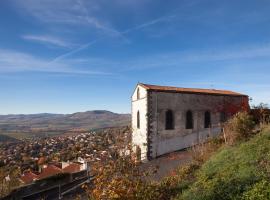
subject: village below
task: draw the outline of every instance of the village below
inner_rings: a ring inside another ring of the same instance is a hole
[[[7,197],[7,199],[14,197],[22,198],[27,195],[29,199],[37,198],[36,193],[39,193],[37,197],[47,196],[47,198],[55,198],[55,195],[59,195],[59,184],[65,185],[69,184],[62,193],[72,189],[70,193],[79,189],[83,183],[88,183],[93,175],[90,168],[97,163],[106,163],[107,161],[116,159],[125,152],[130,140],[130,127],[109,128],[95,131],[81,133],[81,132],[68,133],[68,135],[46,137],[20,140],[0,142],[0,153],[1,191],[1,197],[8,195],[11,191],[11,197]],[[62,174],[70,174],[69,178],[58,176]],[[34,186],[30,189],[22,186],[31,184]],[[51,178],[61,182],[48,182]],[[18,191],[14,191],[14,188],[22,188]],[[56,187],[56,194],[53,192]],[[42,182],[43,186],[39,186]],[[48,192],[51,193],[48,197]]]
[[[270,116],[270,111],[267,104],[261,104],[250,108],[245,95],[226,91],[212,90],[198,90],[138,84],[132,98],[132,120],[128,122],[129,115],[116,114],[106,111],[92,111],[68,116],[75,120],[81,121],[80,117],[96,119],[102,127],[87,131],[85,127],[91,125],[84,122],[81,128],[78,121],[76,127],[70,127],[64,131],[54,124],[54,128],[48,129],[51,125],[43,123],[39,114],[38,124],[34,121],[35,117],[31,116],[32,121],[25,126],[22,136],[16,128],[21,126],[29,116],[6,115],[0,117],[2,130],[0,145],[0,196],[2,200],[15,199],[93,199],[99,200],[108,199],[144,199],[148,200],[191,199],[221,199],[227,194],[226,190],[230,190],[234,175],[228,175],[212,179],[207,176],[219,176],[231,167],[237,170],[242,158],[230,161],[233,157],[224,158],[229,151],[237,157],[243,154],[242,149],[246,151],[259,141],[263,142],[263,145],[255,148],[265,148],[261,155],[256,155],[260,161],[258,167],[257,164],[249,165],[253,161],[253,157],[247,158],[243,166],[245,171],[252,167],[251,174],[246,174],[247,182],[240,175],[237,179],[239,186],[232,190],[233,194],[247,200],[252,199],[253,191],[260,187],[259,191],[265,200],[269,197],[268,188],[269,186],[264,177],[268,175],[268,158],[263,154],[268,152],[270,142],[269,138],[270,132],[269,122]],[[170,104],[167,99],[166,104],[162,103],[162,98],[166,99],[165,95],[170,95],[170,100],[175,102],[174,97],[179,103],[183,101],[184,105]],[[174,118],[183,120],[186,127],[178,126]],[[213,162],[232,163],[232,166],[212,164]],[[155,131],[149,129],[147,123],[153,123],[152,127],[160,127]],[[160,103],[150,107],[151,101],[158,103],[154,98],[159,98]],[[152,121],[156,115],[163,116],[159,121]],[[153,113],[151,119],[149,115],[142,115],[140,113]],[[155,114],[150,108],[154,108],[160,112]],[[215,191],[217,187],[221,188],[219,194]],[[201,98],[200,104],[194,99]],[[203,114],[201,107],[208,111]],[[152,141],[161,141],[153,145]],[[236,170],[229,173],[241,173]],[[223,199],[234,199],[227,196]],[[61,117],[57,116],[57,120],[61,121]],[[207,167],[215,167],[209,171]],[[209,188],[208,184],[216,184]],[[45,135],[46,130],[51,133]],[[45,118],[48,122],[48,113]],[[199,193],[200,189],[206,192]],[[147,103],[142,105],[140,101]],[[171,110],[166,109],[170,105]],[[206,180],[201,179],[206,176]],[[202,121],[203,125],[199,126]],[[192,113],[196,113],[194,117]]]

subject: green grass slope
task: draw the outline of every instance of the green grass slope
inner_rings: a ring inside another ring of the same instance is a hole
[[[248,141],[232,147],[225,147],[220,150],[196,172],[194,181],[190,184],[188,188],[181,192],[176,199],[181,200],[256,200],[265,200],[270,199],[270,127]]]

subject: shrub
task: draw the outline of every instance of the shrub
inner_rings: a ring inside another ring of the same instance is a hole
[[[232,144],[242,139],[245,139],[252,135],[252,132],[255,126],[255,122],[253,121],[253,117],[246,112],[239,112],[232,118],[225,123],[224,129],[225,137],[225,141],[230,144]]]
[[[242,200],[263,200],[270,199],[270,185],[269,181],[263,180],[254,185],[251,189],[243,194],[243,196]]]
[[[106,164],[98,165],[95,167],[96,175],[94,182],[94,188],[90,189],[88,192],[92,199],[98,200],[102,200],[104,199],[109,200],[114,199],[125,200],[150,199],[158,199],[159,193],[157,189],[157,184],[152,184],[147,182],[146,179],[150,171],[144,172],[140,169],[139,165],[129,156],[125,156],[118,159],[110,161]]]
[[[21,184],[21,182],[17,180],[20,176],[20,169],[14,166],[9,167],[5,166],[0,168],[0,199],[8,194],[14,189],[20,186]],[[9,177],[9,181],[6,180],[6,177]]]
[[[254,122],[255,120],[256,124],[258,124],[261,126],[259,127],[264,127],[266,125],[270,122],[270,110],[268,104],[260,103],[259,105],[255,106],[254,105],[250,113],[254,118]]]

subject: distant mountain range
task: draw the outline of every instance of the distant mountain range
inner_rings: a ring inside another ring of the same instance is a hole
[[[48,113],[34,114],[30,114],[0,115],[0,133],[7,135],[7,133],[41,133],[56,134],[65,132],[69,132],[75,130],[89,130],[113,127],[126,126],[130,124],[131,120],[131,114],[119,114],[104,110],[93,110],[95,111],[79,112],[71,114],[52,114]]]

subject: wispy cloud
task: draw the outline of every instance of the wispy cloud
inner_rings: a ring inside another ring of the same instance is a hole
[[[159,23],[163,22],[170,21],[176,16],[174,15],[167,15],[169,16],[165,16],[151,20],[141,24],[125,30],[125,31],[120,32],[116,33],[121,36],[122,38],[126,38],[124,36],[134,31],[146,28],[147,27],[152,26]],[[97,42],[106,38],[106,36],[102,36],[104,37],[101,37],[88,43],[84,44],[79,47],[72,50],[59,56],[58,56],[51,61],[52,62],[58,61],[62,59],[72,55],[76,53],[85,49],[86,49],[92,45],[97,43]]]
[[[88,23],[93,25],[97,28],[104,31],[109,33],[113,35],[116,35],[121,36],[121,33],[115,29],[112,28],[108,26],[106,26],[98,20],[97,19],[96,17],[91,16],[89,11],[84,3],[85,2],[81,0],[77,0],[78,9],[81,11],[82,15],[82,17],[81,18],[85,20]]]
[[[70,74],[77,75],[75,74],[90,75],[111,75],[111,73],[104,72],[96,70],[89,70],[77,67],[73,67],[71,63],[69,62],[57,62],[51,63],[50,64],[48,60],[38,58],[28,54],[15,51],[11,51],[2,49],[0,49],[0,72],[4,73],[25,72],[38,72],[55,73]]]
[[[40,21],[52,25],[58,24],[65,25],[72,25],[79,26],[83,25],[88,26],[109,35],[115,36],[119,36],[121,34],[117,30],[112,27],[108,21],[103,21],[99,19],[94,13],[95,9],[97,3],[93,1],[90,2],[82,0],[56,0],[58,1],[50,0],[26,0],[24,1],[17,1],[18,6],[19,5],[31,15]]]
[[[160,23],[164,23],[172,21],[176,18],[177,9],[171,11],[170,14],[159,17],[142,23],[122,31],[118,30],[112,26],[112,22],[110,18],[106,20],[102,17],[102,13],[99,6],[104,6],[105,3],[108,4],[108,2],[99,1],[93,0],[94,1],[78,0],[60,0],[56,1],[52,0],[26,0],[24,1],[18,1],[18,5],[20,5],[30,14],[42,22],[47,23],[52,25],[56,24],[67,25],[86,25],[102,33],[97,35],[96,39],[94,39],[78,47],[73,48],[72,50],[56,57],[50,62],[55,62],[70,56],[85,49],[98,42],[109,37],[119,38],[127,43],[131,43],[127,37],[128,34],[137,31],[144,29],[148,27],[153,26]],[[55,38],[33,37],[29,38],[30,39],[42,42],[50,42],[56,45],[65,45],[63,41],[59,41]],[[114,3],[121,5],[131,6],[138,5],[142,5],[147,1],[140,0],[135,2],[127,0],[128,1],[118,0]],[[183,3],[185,6],[190,6],[188,2]]]
[[[171,52],[159,54],[144,56],[133,61],[128,61],[124,70],[142,70],[154,68],[175,67],[179,67],[188,65],[193,64],[202,64],[202,68],[205,63],[209,64],[212,63],[223,66],[227,64],[227,67],[237,67],[241,60],[241,65],[245,65],[250,66],[250,60],[261,59],[257,62],[270,64],[270,58],[269,60],[270,52],[270,44],[266,44],[262,45],[258,44],[259,45],[247,45],[235,47],[225,47],[221,49],[210,48],[206,49],[187,51]]]
[[[206,69],[213,67],[213,69],[207,73],[211,73],[217,71],[222,74],[222,73],[227,74],[227,68],[230,72],[229,75],[231,76],[243,74],[243,69],[246,74],[256,65],[257,72],[252,71],[251,77],[254,76],[253,81],[257,73],[259,73],[258,77],[263,77],[267,79],[268,74],[264,74],[263,69],[269,68],[270,62],[270,44],[259,45],[232,47],[227,47],[223,49],[216,49],[212,48],[189,51],[170,52],[159,54],[151,54],[140,56],[119,59],[115,61],[116,60],[105,59],[99,60],[96,58],[85,58],[75,59],[76,64],[82,63],[97,67],[101,67],[123,74],[130,72],[141,71],[156,69],[164,69],[179,70],[183,69],[188,70],[189,68],[200,67],[200,72],[204,73],[203,68]],[[69,61],[67,57],[79,51],[84,49],[97,42],[98,41],[93,41],[93,43],[89,43],[79,48],[62,55],[49,63],[51,64],[60,62]],[[119,66],[123,66],[120,69]]]
[[[77,63],[85,63],[91,66],[101,66],[106,69],[117,72],[121,74],[125,74],[131,72],[136,72],[155,69],[169,69],[177,71],[178,70],[184,70],[188,71],[189,68],[195,68],[199,67],[201,73],[205,73],[204,69],[208,70],[208,74],[213,73],[217,73],[232,77],[243,75],[251,77],[254,81],[258,77],[267,79],[269,75],[262,72],[270,66],[270,44],[259,45],[232,47],[227,47],[223,49],[210,49],[212,48],[190,51],[170,52],[159,54],[151,54],[129,58],[127,59],[123,58],[116,61],[108,59],[102,61],[93,59],[77,59]],[[70,60],[67,58],[62,60],[65,61]],[[252,70],[256,66],[257,71]],[[60,62],[60,60],[55,60],[55,62]],[[63,55],[68,57],[68,54]],[[72,54],[75,52],[68,52]],[[123,66],[120,69],[119,66]],[[87,48],[88,46],[83,47]],[[212,67],[210,71],[209,70]]]
[[[68,30],[77,31],[83,26],[95,31],[94,33],[97,33],[97,38],[108,38],[106,37],[118,38],[122,40],[127,43],[131,42],[119,31],[112,26],[110,21],[100,20],[96,12],[97,8],[99,4],[95,1],[75,0],[56,0],[58,1],[50,0],[26,0],[24,1],[18,1],[17,4],[19,5],[31,15],[40,21],[52,27],[58,27],[60,24],[64,27],[69,27]],[[95,43],[101,39],[93,39],[93,41],[87,43],[80,46],[70,44],[67,40],[60,39],[52,36],[44,35],[37,36],[35,35],[26,35],[23,39],[33,40],[44,43],[48,43],[59,46],[63,47],[67,47],[76,48],[69,52],[54,59],[54,61],[59,60],[72,54],[82,50]],[[76,26],[75,30],[74,27],[70,28],[70,26]]]
[[[128,29],[122,32],[123,34],[127,34],[131,32],[136,30],[140,30],[159,23],[163,22],[167,22],[172,20],[177,16],[175,15],[167,15],[165,16],[151,20],[136,26]]]
[[[62,39],[55,37],[47,35],[23,35],[22,37],[23,39],[32,41],[37,42],[48,45],[53,45],[55,46],[69,48],[74,47],[74,44],[72,44]]]
[[[86,49],[90,46],[98,42],[100,40],[98,39],[97,39],[93,41],[80,46],[81,47],[72,50],[66,53],[62,54],[58,56],[49,62],[52,63],[53,63],[61,60],[78,52],[82,50]]]

